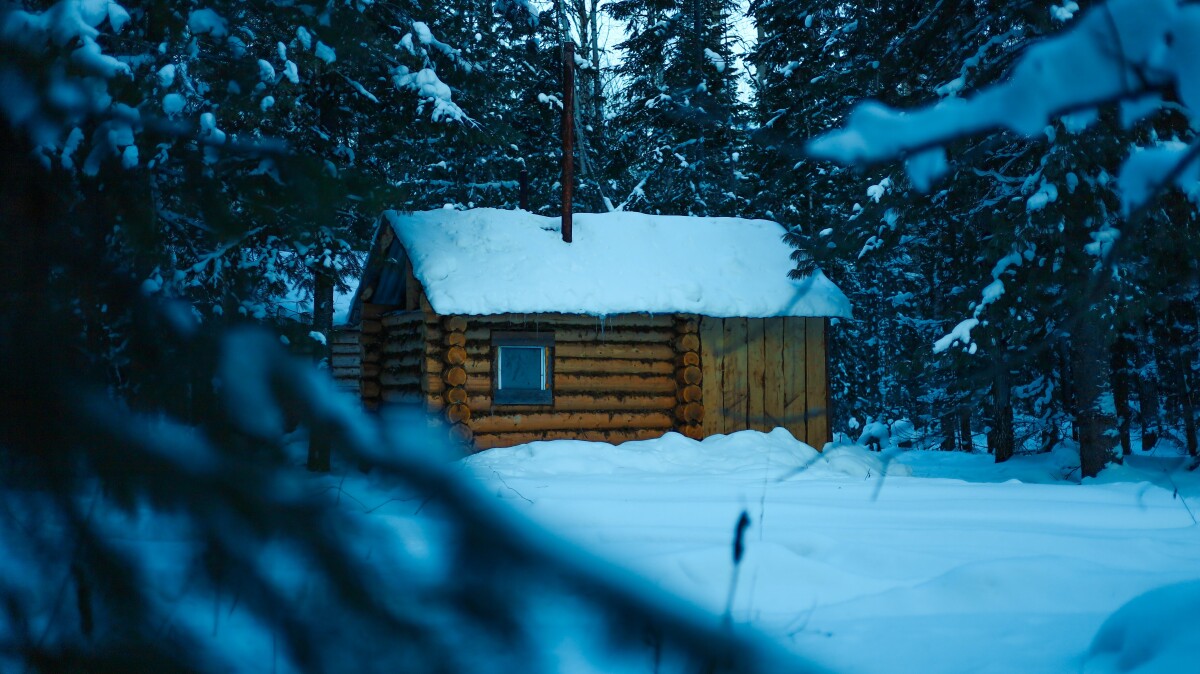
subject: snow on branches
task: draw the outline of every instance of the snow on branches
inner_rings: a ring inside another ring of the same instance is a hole
[[[1121,101],[1158,100],[1165,91],[1174,90],[1188,111],[1200,111],[1200,6],[1169,0],[1113,0],[1088,11],[1073,27],[1028,49],[1007,80],[964,98],[952,98],[907,112],[870,101],[858,104],[844,127],[812,139],[806,148],[811,157],[847,164],[869,164],[897,157],[923,158],[954,139],[1004,128],[1029,137],[1041,134],[1049,122],[1064,115],[1095,110],[1096,106]],[[1184,170],[1195,158],[1196,149],[1157,149],[1154,154],[1126,164],[1121,177],[1127,211],[1139,207],[1161,186],[1195,174]],[[927,169],[912,176],[916,185],[927,185],[931,176]],[[1142,105],[1143,113],[1158,108]]]

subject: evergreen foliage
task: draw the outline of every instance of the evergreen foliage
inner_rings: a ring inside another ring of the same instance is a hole
[[[614,103],[612,126],[620,132],[615,138],[616,154],[611,160],[619,172],[613,177],[625,197],[622,203],[630,209],[661,213],[705,215],[733,215],[745,212],[745,195],[750,188],[738,162],[744,145],[744,104],[737,95],[738,70],[734,56],[736,36],[730,33],[731,17],[738,7],[727,0],[616,0],[605,7],[609,15],[624,24],[629,39],[619,47],[625,56],[614,70],[623,83],[619,98]]]
[[[58,588],[50,599],[0,575],[0,669],[21,661],[40,671],[218,670],[232,666],[227,653],[202,653],[194,628],[162,633],[172,611],[145,560],[109,536],[143,512],[182,517],[205,551],[185,580],[216,605],[231,591],[278,641],[280,656],[299,671],[549,671],[526,618],[556,601],[580,601],[618,648],[639,653],[647,639],[713,671],[780,671],[775,653],[638,593],[473,501],[474,496],[427,451],[413,421],[385,424],[338,405],[314,370],[286,360],[272,338],[239,329],[278,318],[281,297],[297,300],[317,332],[328,331],[331,292],[350,288],[384,209],[516,207],[520,172],[530,175],[533,212],[558,213],[563,40],[577,40],[578,209],[770,217],[786,226],[800,278],[821,269],[851,297],[857,318],[833,326],[831,384],[837,430],[849,433],[869,422],[915,421],[921,446],[992,451],[997,461],[1077,441],[1085,477],[1139,445],[1173,442],[1198,454],[1195,401],[1200,327],[1196,190],[1171,190],[1134,209],[1118,181],[1131,146],[1172,151],[1196,142],[1196,125],[1179,86],[1065,115],[1033,135],[1002,131],[916,152],[900,163],[844,167],[808,157],[808,139],[845,124],[864,98],[903,110],[953,100],[1009,78],[1031,45],[1062,30],[1103,3],[998,3],[985,0],[916,0],[910,3],[697,0],[205,1],[11,0],[0,6],[1,223],[10,260],[0,268],[1,479],[6,491],[0,537],[37,588]],[[296,496],[284,434],[298,428],[325,436],[334,460],[369,464],[416,496],[437,500],[448,527],[449,584],[400,559],[417,580],[407,585],[350,553],[358,525],[320,499]],[[269,564],[272,545],[287,548],[316,570],[313,594],[283,592],[290,579]],[[758,29],[757,44],[745,45],[733,28],[744,10]],[[626,39],[607,54],[597,38],[614,26]],[[48,525],[35,537],[22,526],[33,518]]]

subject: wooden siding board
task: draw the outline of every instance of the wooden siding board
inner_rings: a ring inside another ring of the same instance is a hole
[[[798,439],[804,440],[808,437],[806,420],[807,404],[805,368],[806,364],[806,328],[804,318],[787,317],[783,319],[784,325],[783,371],[784,375],[784,426]]]
[[[806,323],[806,341],[805,370],[807,401],[807,439],[807,443],[820,450],[829,439],[828,394],[826,376],[826,361],[825,318],[807,318]]]
[[[767,423],[765,408],[765,333],[764,318],[750,318],[746,322],[747,361],[748,365],[747,376],[748,391],[747,406],[747,420],[749,428],[760,431],[766,431],[770,429]]]
[[[726,434],[747,429],[748,392],[748,357],[746,345],[746,318],[724,318],[724,344],[722,396],[725,417],[723,426]]]
[[[769,318],[764,320],[764,420],[767,431],[782,425],[785,414],[784,405],[785,398],[784,349],[784,318]]]

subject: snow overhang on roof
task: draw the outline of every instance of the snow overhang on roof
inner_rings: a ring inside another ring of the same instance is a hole
[[[792,248],[781,239],[785,231],[778,223],[762,220],[649,215],[626,212],[575,215],[573,244],[561,240],[558,218],[500,209],[440,210],[406,214],[390,210],[383,215],[403,244],[433,309],[439,314],[568,313],[604,316],[625,313],[688,313],[719,317],[827,316],[850,318],[850,300],[821,272],[805,280],[790,280]]]

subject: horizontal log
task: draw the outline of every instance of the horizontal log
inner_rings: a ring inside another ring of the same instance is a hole
[[[508,413],[543,412],[549,408],[555,411],[571,412],[582,411],[656,411],[673,410],[677,404],[675,397],[670,395],[599,395],[577,394],[571,395],[555,394],[552,405],[509,405],[495,406],[491,393],[469,394],[463,389],[451,389],[447,394],[457,391],[462,392],[473,412],[485,412],[498,411]]]
[[[463,368],[470,375],[483,375],[490,378],[492,369],[490,361],[486,360],[470,359],[458,366]],[[425,361],[426,372],[433,373],[443,373],[449,368],[454,366],[444,362],[439,358],[430,356],[426,356]]]
[[[474,433],[468,425],[460,423],[452,425],[449,431],[450,438],[453,442],[465,445],[471,445],[474,438]]]
[[[507,447],[536,441],[569,439],[618,444],[630,441],[653,439],[662,436],[666,431],[662,429],[628,429],[624,430],[596,431],[559,431],[481,434],[475,436],[474,445],[477,451],[499,447]]]
[[[360,325],[361,332],[364,336],[369,335],[377,335],[381,333],[383,328],[382,323],[377,320],[366,319],[365,316]]]
[[[385,371],[380,374],[379,381],[386,388],[406,388],[419,389],[423,377],[418,373],[414,371],[393,372]]]
[[[446,350],[445,357],[445,361],[452,365],[463,365],[467,360],[467,351],[461,346],[451,346]]]
[[[383,314],[394,310],[395,307],[388,305],[382,305],[364,302],[360,306],[360,314],[363,318],[364,322],[368,319],[378,321]]]
[[[623,392],[658,393],[675,393],[676,385],[672,378],[658,376],[616,375],[590,375],[556,374],[554,378],[554,392],[573,393],[582,392],[603,394]]]
[[[424,323],[424,314],[420,311],[406,311],[387,314],[381,317],[380,322],[385,326],[389,327],[418,325]]]
[[[407,343],[411,342],[420,343],[427,341],[426,335],[418,331],[405,329],[402,331],[398,328],[383,334],[385,344]]]
[[[686,403],[699,402],[702,400],[702,387],[695,385],[688,385],[680,388],[678,394],[679,400]]]
[[[470,421],[471,428],[477,433],[527,432],[559,430],[609,430],[633,428],[644,429],[669,429],[675,426],[674,418],[664,412],[592,412],[562,413],[548,412],[546,413],[512,414],[497,414],[476,417]]]
[[[444,392],[448,388],[440,374],[427,374],[422,376],[421,380],[422,384],[422,390],[429,393],[439,393]]]
[[[448,316],[443,318],[442,323],[443,329],[448,332],[464,332],[467,328],[467,319],[462,316]]]
[[[364,362],[361,366],[361,377],[364,379],[377,379],[382,370],[380,364],[376,363],[370,363]]]
[[[467,343],[468,338],[466,334],[462,332],[452,332],[448,333],[445,333],[442,339],[443,344],[449,347],[464,347]]]
[[[554,350],[556,357],[565,358],[610,358],[648,360],[661,360],[672,362],[676,353],[669,344],[606,344],[584,343],[563,343],[555,345]]]
[[[448,345],[463,345],[456,343],[464,338],[470,342],[476,341],[490,343],[492,329],[488,327],[483,327],[471,326],[469,322],[466,331],[456,332],[447,332],[439,325],[431,325],[426,328],[429,341]],[[454,340],[453,344],[446,340]]]
[[[424,396],[426,408],[429,412],[434,413],[440,412],[441,410],[445,409],[446,404],[442,396],[438,394],[421,394]]]
[[[695,352],[700,350],[700,340],[698,334],[683,334],[676,339],[674,345],[677,352]]]
[[[402,342],[389,342],[384,345],[380,351],[385,354],[400,354],[424,351],[424,341],[416,339]]]
[[[468,393],[477,394],[492,394],[493,383],[490,375],[480,375],[468,373],[467,382],[462,386]],[[448,390],[452,386],[448,386],[441,375],[429,374],[426,378],[426,391],[438,393]]]
[[[685,403],[678,406],[675,410],[675,414],[676,418],[686,423],[697,423],[703,421],[704,410],[703,405],[697,402]]]
[[[602,317],[587,314],[532,313],[528,314],[503,314],[471,316],[470,323],[481,326],[485,325],[495,328],[496,324],[516,326],[520,331],[542,326],[548,327],[559,326],[579,326],[592,328],[599,327],[606,329],[610,327],[636,327],[673,329],[675,320],[672,314],[621,314]]]
[[[700,354],[694,351],[690,351],[681,354],[675,358],[675,364],[677,367],[700,366],[701,362]]]
[[[553,334],[556,343],[567,342],[627,343],[648,343],[669,344],[677,337],[672,330],[659,330],[599,329],[561,328],[545,328],[544,332]]]
[[[696,440],[702,440],[704,437],[703,426],[699,424],[689,424],[681,427],[678,432],[689,438]]]
[[[467,404],[454,404],[447,407],[446,414],[448,420],[453,423],[467,422],[471,420],[472,415],[471,410]]]
[[[356,342],[352,343],[335,343],[330,345],[331,353],[337,355],[352,355],[357,357],[361,352],[361,346]]]
[[[492,338],[492,330],[488,327],[472,327],[468,322],[467,331],[453,331],[449,332],[442,328],[442,321],[434,319],[434,323],[425,323],[425,335],[429,341],[439,344],[445,344],[447,338],[451,335],[462,335],[470,341],[481,341],[490,342]]]
[[[344,329],[338,330],[336,329],[329,334],[328,339],[331,344],[349,344],[358,345],[361,336],[358,330],[352,330]]]
[[[449,388],[445,393],[445,401],[450,404],[467,404],[469,401],[469,397],[468,393],[464,388]],[[490,395],[488,399],[490,403]]]
[[[702,371],[699,367],[693,366],[688,366],[677,371],[676,379],[680,384],[685,386],[692,385],[699,385],[702,381]]]
[[[620,359],[564,358],[556,358],[554,362],[554,372],[563,374],[576,373],[670,375],[674,373],[676,367],[669,362],[661,361],[648,361]]]
[[[639,330],[635,331],[623,330],[600,331],[575,328],[556,328],[550,327],[528,333],[554,337],[555,343],[562,344],[566,343],[623,344],[673,345],[678,335],[668,330]],[[486,329],[478,330],[473,329],[461,334],[467,338],[467,347],[491,347],[491,330]],[[514,326],[508,326],[512,330],[496,330],[498,331],[525,332]],[[442,342],[447,338],[441,337]]]
[[[396,371],[411,370],[415,371],[419,369],[426,358],[424,355],[417,352],[411,352],[404,354],[390,355],[382,360],[381,363],[384,370]]]
[[[381,400],[388,403],[397,404],[418,404],[423,403],[424,399],[423,395],[418,391],[383,388],[380,395]]]
[[[699,330],[700,319],[696,316],[692,315],[677,315],[674,325],[676,332],[683,334],[697,333]]]
[[[361,377],[361,368],[358,366],[350,366],[346,367],[331,367],[331,373],[335,379],[348,379],[350,378],[357,379]]]
[[[460,367],[453,367],[443,373],[443,379],[449,386],[462,386],[466,384],[468,376],[464,368]]]
[[[379,397],[382,391],[382,388],[379,382],[367,380],[360,383],[360,391],[363,396],[372,398]]]
[[[337,368],[357,367],[361,361],[359,354],[347,355],[333,354],[330,359],[330,366]]]

